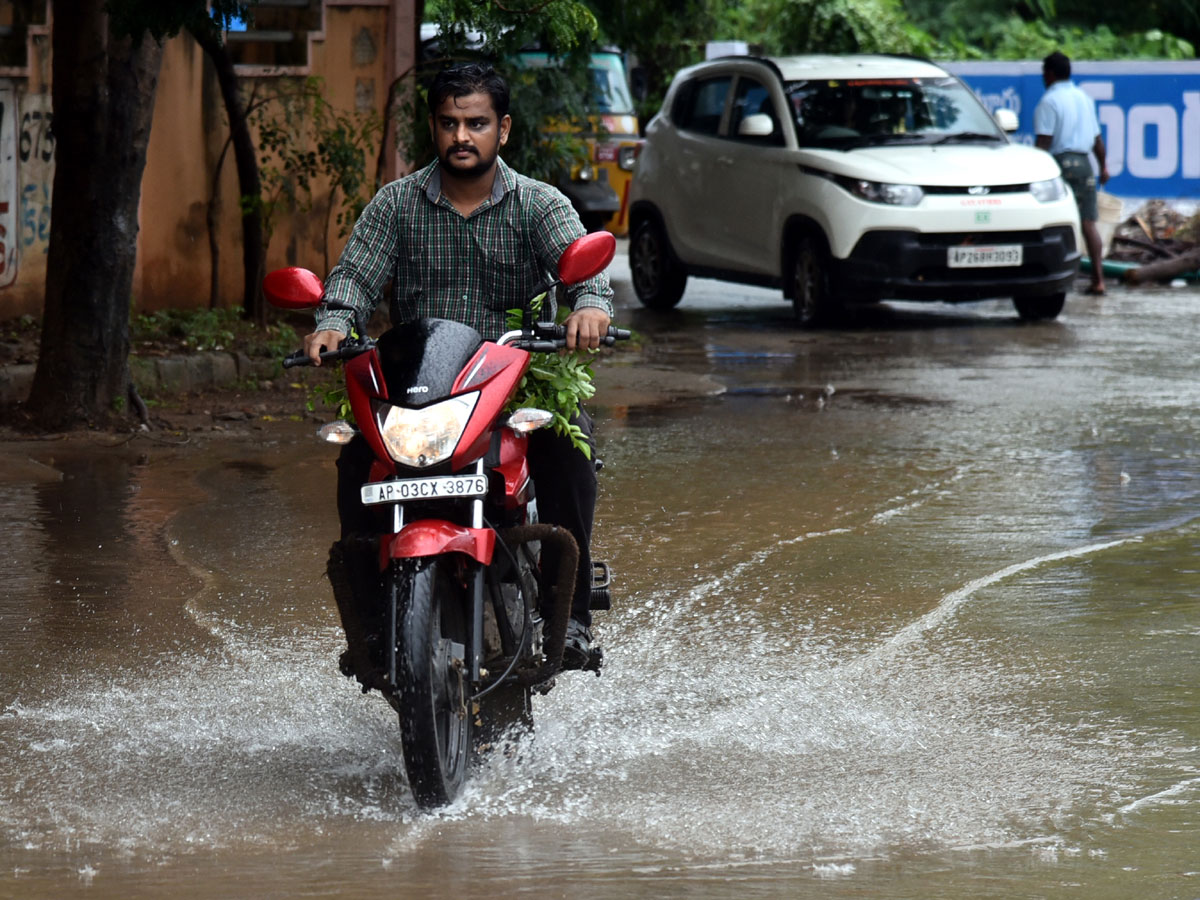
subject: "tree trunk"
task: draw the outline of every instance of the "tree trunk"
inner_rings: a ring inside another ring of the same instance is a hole
[[[54,10],[52,90],[56,159],[41,346],[28,406],[32,419],[43,427],[57,430],[89,426],[109,426],[129,422],[129,319],[137,243],[139,202],[162,46],[148,37],[138,44],[111,36],[104,0],[56,0]]]
[[[257,158],[246,115],[238,90],[238,79],[228,50],[217,34],[201,29],[188,29],[213,64],[224,102],[232,140],[242,202],[243,256],[243,311],[246,318],[265,326],[265,305],[262,298],[261,285],[265,272],[265,250],[261,206],[261,183]]]
[[[1141,284],[1149,282],[1161,282],[1170,281],[1175,277],[1191,271],[1200,268],[1200,245],[1173,258],[1156,261],[1127,271],[1124,276],[1125,282],[1129,284]]]

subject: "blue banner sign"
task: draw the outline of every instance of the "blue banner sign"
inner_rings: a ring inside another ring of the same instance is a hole
[[[1072,63],[1072,80],[1097,101],[1097,112],[1107,150],[1107,164],[1111,178],[1104,190],[1123,197],[1200,200],[1200,61],[1136,61],[1082,62]],[[1033,111],[1044,92],[1040,62],[971,62],[941,63],[972,88],[992,112],[1004,106],[1017,114],[1021,125],[1012,139],[1033,144]]]

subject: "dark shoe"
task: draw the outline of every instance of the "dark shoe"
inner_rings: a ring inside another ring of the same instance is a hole
[[[589,628],[573,618],[569,620],[563,654],[563,669],[582,669],[589,663],[592,635]]]
[[[339,657],[339,669],[346,678],[355,678],[360,685],[364,694],[368,692],[373,688],[384,692],[387,687],[386,671],[381,667],[372,663],[369,654],[364,658],[348,648]]]

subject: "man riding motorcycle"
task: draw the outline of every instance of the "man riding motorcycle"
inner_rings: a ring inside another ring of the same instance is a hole
[[[535,293],[546,272],[553,272],[564,249],[586,231],[568,200],[557,189],[514,172],[498,156],[511,128],[508,84],[489,64],[469,63],[449,67],[436,75],[428,91],[429,121],[438,159],[428,166],[383,187],[363,211],[338,262],[325,281],[324,298],[370,314],[391,281],[391,318],[394,323],[426,316],[456,320],[472,327],[489,341],[506,332],[506,310],[520,307]],[[579,546],[579,563],[564,658],[565,666],[583,666],[590,648],[592,566],[589,547],[596,497],[596,465],[565,436],[547,429],[531,434],[528,454],[536,491],[540,521],[569,529]],[[564,322],[568,350],[597,349],[611,322],[613,293],[605,273],[567,289],[572,312]],[[372,451],[360,435],[344,447],[338,461],[338,508],[343,536],[371,529],[359,493],[372,459]],[[317,366],[321,350],[333,350],[351,332],[353,312],[318,308],[315,331],[305,338],[305,350]],[[573,419],[591,444],[591,420],[581,408]]]

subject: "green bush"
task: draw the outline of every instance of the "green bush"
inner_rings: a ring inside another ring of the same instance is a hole
[[[292,326],[283,322],[269,323],[264,329],[242,317],[240,310],[219,308],[199,310],[164,310],[133,316],[131,323],[131,339],[134,351],[155,346],[186,351],[239,351],[249,356],[281,358],[299,348],[301,339]]]

